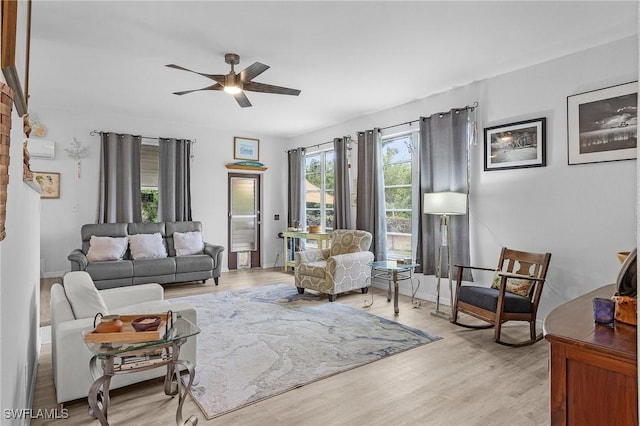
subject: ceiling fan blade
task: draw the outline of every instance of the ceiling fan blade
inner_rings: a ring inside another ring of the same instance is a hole
[[[238,103],[242,108],[249,107],[253,106],[252,105],[247,97],[244,92],[240,92],[234,95],[234,97]]]
[[[165,66],[168,67],[193,73],[209,78],[219,83],[223,84],[224,82],[224,75],[217,75],[202,73],[190,70],[180,66],[173,64],[169,64]]]
[[[240,72],[240,78],[242,82],[247,82],[251,80],[265,71],[270,68],[269,66],[258,62],[254,62],[254,63]]]
[[[250,81],[248,82],[244,82],[243,87],[244,90],[276,94],[281,94],[298,96],[301,92],[300,90],[283,87]]]
[[[214,83],[216,84],[200,89],[191,90],[178,92],[173,92],[173,94],[178,95],[182,95],[198,91],[209,90],[216,90],[220,91],[223,90],[223,86],[218,83]]]

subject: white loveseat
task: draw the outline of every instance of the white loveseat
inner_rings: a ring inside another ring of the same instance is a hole
[[[63,280],[64,285],[54,284],[51,290],[51,349],[53,373],[56,390],[56,398],[59,403],[86,397],[90,387],[94,380],[90,373],[89,364],[92,354],[84,342],[81,330],[92,327],[95,314],[100,311],[104,314],[138,314],[161,313],[170,310],[181,315],[197,325],[196,310],[191,304],[172,304],[164,299],[163,288],[158,284],[148,284],[103,290],[96,289],[88,273],[80,271],[66,273]],[[109,387],[112,389],[166,375],[166,367],[160,367],[155,369],[128,374],[114,376]],[[196,365],[196,335],[183,344],[179,357]]]

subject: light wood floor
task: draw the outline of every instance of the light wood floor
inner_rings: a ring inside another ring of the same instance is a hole
[[[414,310],[408,297],[400,296],[400,315],[394,317],[392,303],[387,303],[385,291],[374,289],[374,303],[369,312],[442,336],[441,340],[293,390],[209,421],[189,397],[184,405],[183,418],[195,413],[201,425],[320,425],[548,425],[549,386],[548,381],[548,349],[545,340],[524,348],[511,348],[492,343],[493,330],[470,330],[455,326],[443,319],[429,315],[435,305],[423,301],[420,308]],[[162,381],[158,379],[111,392],[112,402],[109,413],[110,425],[174,425],[177,400],[163,394]],[[223,273],[218,288],[211,283],[165,286],[166,298],[177,297],[278,283],[293,283],[293,275],[274,270],[242,270]],[[55,401],[49,344],[45,344],[41,351],[33,410],[59,408]],[[33,419],[31,425],[62,424],[66,426],[99,424],[87,415],[88,404],[85,399],[63,404],[69,411],[69,419],[56,421]],[[354,292],[337,298],[337,302],[362,308],[364,295]],[[504,330],[507,336],[527,336],[528,325],[506,323]]]

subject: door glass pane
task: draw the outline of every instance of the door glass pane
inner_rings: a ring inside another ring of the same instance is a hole
[[[257,200],[256,187],[257,181],[253,178],[237,178],[233,177],[231,181],[231,252],[244,251],[252,251],[257,249]]]

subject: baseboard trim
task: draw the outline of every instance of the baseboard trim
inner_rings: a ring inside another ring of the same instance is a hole
[[[34,364],[29,385],[27,401],[26,408],[32,408],[35,397],[37,375],[39,364],[39,359],[41,351],[41,345],[40,330],[38,330],[37,346]],[[27,425],[31,425],[31,416],[27,416]]]
[[[59,278],[64,276],[68,271],[50,271],[42,274],[42,277],[45,278]]]

